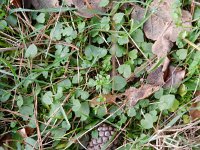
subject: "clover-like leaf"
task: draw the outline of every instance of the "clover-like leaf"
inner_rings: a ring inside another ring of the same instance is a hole
[[[123,75],[123,77],[127,78],[130,77],[131,73],[131,69],[130,65],[126,64],[122,64],[124,65],[120,65],[118,69],[118,72]]]
[[[187,56],[187,49],[181,49],[177,50],[176,54],[179,58],[180,60],[184,60]]]
[[[31,44],[28,48],[27,50],[26,48],[25,57],[28,58],[34,58],[37,54],[38,50],[35,44]]]
[[[127,84],[126,79],[122,78],[124,77],[119,76],[115,76],[113,79],[113,88],[112,86],[113,90],[114,90],[118,91],[124,88],[126,85]]]
[[[43,96],[42,99],[42,100],[44,104],[49,105],[53,103],[53,95],[51,91],[46,92]]]
[[[175,96],[171,94],[167,94],[169,95],[164,95],[160,98],[160,102],[158,106],[161,111],[168,109],[170,109],[173,105],[175,100]]]
[[[121,22],[124,16],[124,13],[116,13],[113,17],[114,22],[117,24]]]
[[[145,129],[149,129],[153,127],[153,119],[152,115],[147,113],[147,114],[144,115],[144,119],[142,119],[140,123],[141,123],[142,127]]]
[[[36,21],[39,23],[44,23],[45,21],[45,13],[41,13],[36,17]]]

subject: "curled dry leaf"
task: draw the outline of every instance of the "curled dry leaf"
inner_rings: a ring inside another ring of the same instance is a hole
[[[110,104],[115,103],[117,98],[118,98],[118,95],[104,94],[106,95],[102,95],[100,96],[105,98],[105,101],[103,102],[98,102],[98,100],[99,96],[93,98],[90,102],[90,106],[93,107],[98,106],[96,105]]]
[[[196,98],[196,102],[192,104],[191,109],[190,107],[191,111],[190,109],[190,115],[192,120],[199,119],[200,117],[200,108],[199,110],[200,104],[200,91],[197,91],[195,94]]]
[[[131,106],[134,106],[139,100],[144,99],[148,97],[155,92],[159,90],[159,86],[149,84],[145,84],[143,85],[139,88],[136,88],[132,87],[126,90],[124,94],[127,98],[129,102],[130,107]]]
[[[166,82],[164,86],[162,87],[166,88],[175,87],[179,87],[181,83],[185,76],[185,70],[183,70],[183,69],[179,67],[169,66],[168,74],[166,78]]]

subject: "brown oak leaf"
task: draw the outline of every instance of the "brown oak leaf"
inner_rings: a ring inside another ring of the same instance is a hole
[[[164,86],[162,87],[166,88],[175,87],[179,87],[181,83],[185,76],[185,70],[183,70],[183,69],[179,67],[175,67],[171,65],[169,67],[168,74],[166,78],[166,82]]]
[[[129,102],[130,107],[131,106],[134,106],[139,100],[144,99],[148,97],[155,92],[159,90],[159,86],[157,86],[149,84],[145,84],[143,85],[139,88],[132,87],[126,90],[124,94],[127,98]]]

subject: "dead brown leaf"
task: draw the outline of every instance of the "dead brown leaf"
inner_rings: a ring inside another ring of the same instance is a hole
[[[166,88],[175,87],[179,87],[181,83],[182,79],[183,80],[185,76],[185,70],[183,70],[183,69],[179,67],[175,67],[171,65],[172,66],[169,66],[168,74],[166,78],[166,82],[164,86],[162,87]]]
[[[166,38],[172,42],[175,42],[177,38],[179,33],[184,30],[189,30],[191,26],[191,23],[192,17],[190,13],[188,11],[182,10],[182,26],[178,27],[175,24],[172,17],[172,6],[175,1],[176,0],[165,0],[161,1],[157,0],[154,0],[151,4],[150,8],[157,8],[157,12],[150,17],[150,19],[148,19],[144,26],[144,30],[146,37],[153,40],[157,40],[159,39],[161,35],[166,36],[166,34],[168,38]]]
[[[190,114],[192,120],[199,119],[200,117],[200,108],[199,110],[200,104],[200,91],[197,91],[195,94],[196,98],[196,102],[192,104]]]
[[[155,92],[159,90],[159,86],[149,84],[145,84],[143,85],[139,88],[132,87],[126,90],[124,94],[127,98],[129,102],[130,107],[131,106],[134,106],[139,100],[144,99],[148,97]]]
[[[90,106],[93,107],[97,106],[98,105],[108,104],[112,104],[115,103],[118,96],[119,95],[104,94],[106,95],[100,95],[105,98],[105,101],[103,102],[98,102],[98,100],[97,99],[101,96],[94,97],[90,102]]]
[[[147,77],[147,83],[153,85],[157,86],[161,86],[165,83],[164,80],[164,72],[162,70],[163,67],[161,66],[159,67],[154,71],[150,73]]]
[[[144,32],[147,38],[156,41],[153,45],[152,50],[153,53],[158,56],[158,58],[166,57],[167,55],[170,51],[173,45],[173,42],[175,42],[178,36],[181,31],[188,30],[192,27],[191,23],[192,17],[190,13],[188,11],[182,10],[182,16],[181,21],[182,19],[182,24],[181,26],[177,26],[174,22],[173,18],[172,17],[172,6],[175,1],[176,0],[165,0],[161,1],[159,0],[155,0],[150,4],[150,9],[155,8],[153,9],[158,8],[157,9],[156,13],[152,14],[149,19],[145,22],[144,27]],[[134,10],[132,14],[133,19],[140,20],[144,17],[145,11],[146,10],[140,7],[141,6],[134,5]],[[148,12],[150,11],[149,9]]]
[[[75,7],[76,8],[78,9],[77,13],[78,15],[86,18],[90,18],[94,16],[95,14],[90,12],[94,11],[92,10],[99,11],[103,11],[103,8],[99,7],[99,2],[100,4],[101,0],[72,0],[73,4]]]
[[[59,5],[59,1],[57,0],[32,0],[32,4],[35,8],[36,9],[51,8],[60,6]]]
[[[135,4],[132,4],[133,8],[133,10],[131,16],[132,18],[138,21],[141,21],[144,17],[145,13],[145,9]]]
[[[26,138],[32,135],[33,135],[33,134],[35,130],[34,128],[31,128],[27,126],[28,127],[25,127],[17,131],[23,138]]]

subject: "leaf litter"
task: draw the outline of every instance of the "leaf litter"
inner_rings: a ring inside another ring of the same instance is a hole
[[[167,88],[175,87],[177,88],[181,83],[185,76],[186,71],[182,68],[173,66],[170,64],[170,60],[167,56],[171,50],[175,41],[178,37],[179,33],[185,30],[189,31],[191,27],[191,15],[187,10],[182,10],[182,25],[178,27],[175,23],[171,15],[172,13],[172,7],[174,0],[165,0],[161,2],[158,0],[154,0],[151,4],[149,10],[146,12],[150,12],[151,9],[157,8],[157,11],[151,15],[149,19],[145,22],[144,27],[144,32],[147,38],[151,40],[155,41],[152,48],[152,51],[157,57],[159,59],[165,58],[164,63],[160,65],[157,69],[149,73],[146,79],[147,84],[142,84],[139,88],[131,87],[127,89],[124,93],[120,94],[112,94],[100,95],[105,98],[105,101],[101,102],[98,101],[99,96],[95,97],[89,102],[92,107],[99,105],[115,103],[117,98],[124,96],[128,99],[128,105],[132,107],[140,100],[144,99],[148,97],[157,91],[162,87]],[[90,10],[99,11],[104,11],[103,7],[99,7],[100,0],[91,1],[91,0],[84,1],[84,0],[79,1],[77,0],[71,0],[65,2],[70,6],[74,5],[77,10],[77,14],[81,16],[87,18],[92,18],[95,14]],[[55,7],[59,7],[58,0],[52,0],[47,4],[47,0],[32,0],[32,5],[37,9]],[[132,18],[141,21],[144,17],[145,13],[145,9],[137,5],[133,5],[134,9],[132,13]],[[195,108],[199,106],[199,93],[197,97],[197,102],[192,104],[190,114],[192,120],[200,118],[200,111]],[[18,132],[24,132],[23,130]],[[150,65],[153,66],[154,64]]]
[[[190,112],[190,116],[192,120],[199,119],[200,117],[200,91],[196,91],[195,94],[195,102],[191,105]]]
[[[154,11],[148,19],[144,24],[144,32],[147,38],[151,40],[155,41],[152,47],[152,52],[160,59],[165,57],[164,63],[160,66],[154,71],[150,73],[147,77],[147,83],[138,88],[134,88],[132,87],[126,90],[124,94],[129,100],[131,106],[134,106],[138,100],[146,98],[156,91],[162,86],[167,87],[179,85],[185,75],[185,70],[171,66],[169,58],[167,56],[173,46],[173,42],[175,42],[180,32],[186,30],[190,30],[191,26],[191,19],[192,19],[191,15],[188,11],[184,10],[181,11],[182,15],[181,18],[182,24],[181,26],[177,26],[174,21],[172,17],[172,7],[175,1],[173,0],[165,0],[160,2],[159,0],[154,0],[150,5],[149,9],[147,10],[147,14],[154,10]],[[73,0],[67,1],[63,1],[69,6],[75,6],[77,9],[77,14],[81,16],[87,18],[91,18],[96,14],[91,12],[91,10],[104,12],[104,8],[100,7],[101,0],[97,0],[93,1],[89,0],[85,1],[86,0]],[[31,3],[34,7],[36,9],[55,7],[59,6],[59,0],[32,0]],[[141,22],[144,18],[146,13],[145,9],[135,4],[132,4],[133,8],[132,14],[132,18]],[[111,98],[113,103],[119,95],[104,95],[106,99]],[[95,100],[98,98],[94,98],[91,102],[92,105],[100,104]]]

